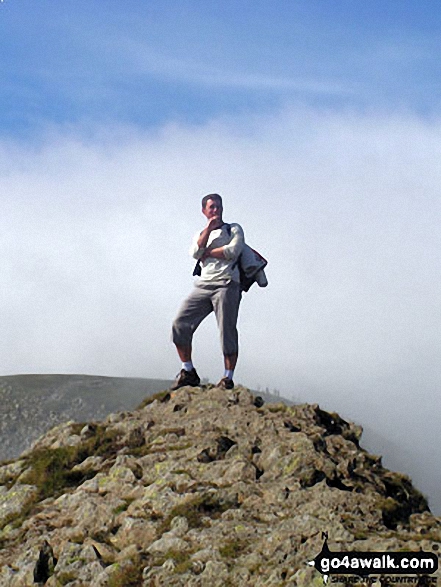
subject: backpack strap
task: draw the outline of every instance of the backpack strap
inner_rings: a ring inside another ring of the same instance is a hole
[[[198,260],[195,265],[192,275],[195,276],[200,276],[201,274],[201,264],[200,260]]]
[[[224,226],[226,227],[228,234],[228,236],[231,236],[231,225],[227,223],[223,223],[222,227],[221,228]]]

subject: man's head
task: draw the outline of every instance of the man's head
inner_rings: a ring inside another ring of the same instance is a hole
[[[202,211],[208,220],[209,219],[217,217],[222,220],[223,207],[222,202],[222,197],[218,194],[207,194],[202,200]]]
[[[222,199],[220,195],[215,193],[213,194],[209,194],[203,197],[202,200],[202,209],[205,209],[209,200],[212,200],[217,201],[219,206],[222,207]]]

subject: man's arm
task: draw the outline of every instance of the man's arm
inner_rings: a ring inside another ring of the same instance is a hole
[[[221,227],[223,223],[217,218],[213,218],[209,220],[209,221],[206,227],[200,234],[199,238],[197,242],[199,248],[205,248],[206,246],[211,232]]]
[[[242,251],[244,243],[244,236],[242,228],[238,225],[231,225],[231,231],[232,237],[230,243],[224,246],[212,249],[207,249],[203,254],[201,258],[202,261],[209,257],[212,257],[220,259],[233,260],[237,259]]]
[[[206,252],[206,248],[209,237],[212,231],[222,226],[222,224],[218,218],[212,218],[194,241],[190,251],[191,256],[201,261]]]
[[[219,248],[209,249],[205,250],[205,251],[200,259],[203,262],[206,258],[211,257],[221,259],[226,259],[224,251],[224,247],[217,247]]]

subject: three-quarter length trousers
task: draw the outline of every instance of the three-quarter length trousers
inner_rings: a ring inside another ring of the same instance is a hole
[[[172,333],[173,342],[180,346],[187,346],[191,345],[194,333],[200,324],[210,313],[214,311],[220,332],[223,355],[230,355],[238,352],[238,342],[237,321],[242,292],[239,283],[232,281],[227,283],[198,282],[189,296],[184,302],[173,324]]]

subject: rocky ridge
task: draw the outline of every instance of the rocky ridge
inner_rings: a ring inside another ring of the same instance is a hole
[[[55,426],[71,420],[78,422],[103,419],[112,412],[132,410],[146,397],[169,387],[174,381],[155,379],[120,377],[109,377],[92,375],[28,374],[28,375],[0,376],[0,461],[17,458],[23,451],[30,447],[33,441]],[[279,401],[278,397],[268,392],[260,392],[266,402]],[[285,404],[291,401],[284,399]]]
[[[44,435],[16,460],[0,465],[0,586],[15,587],[35,585],[79,587],[182,586],[190,587],[267,586],[317,587],[323,585],[323,577],[307,563],[320,552],[323,544],[322,532],[328,532],[328,545],[332,551],[437,551],[441,538],[441,521],[429,513],[426,501],[406,476],[384,469],[380,458],[360,448],[361,428],[313,405],[264,404],[243,387],[228,392],[209,385],[205,388],[183,388],[173,393],[165,391],[147,399],[137,410],[109,415],[103,422],[61,424]]]

